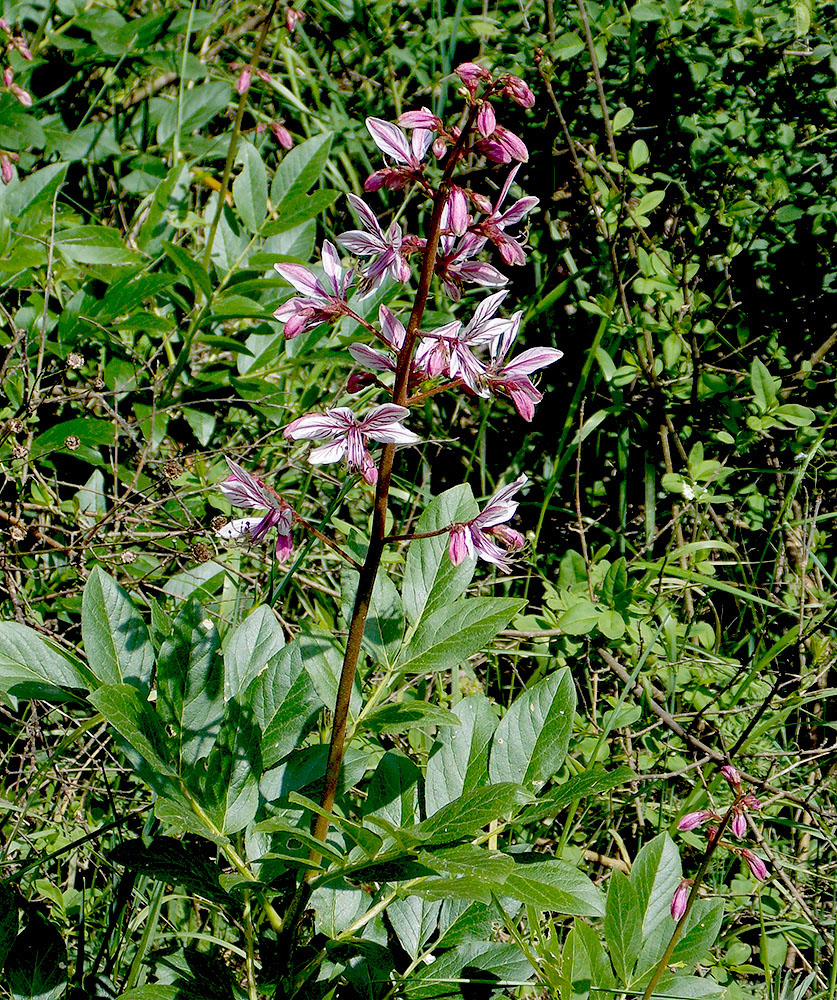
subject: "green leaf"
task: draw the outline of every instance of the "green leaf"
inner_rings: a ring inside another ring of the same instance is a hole
[[[520,785],[511,783],[496,783],[489,786],[474,789],[443,806],[415,828],[416,835],[426,844],[441,843],[451,843],[457,840],[473,838],[492,821],[518,811],[517,807],[531,801],[531,797]]]
[[[44,131],[33,113],[25,111],[17,100],[7,93],[2,93],[0,97],[0,148],[10,151],[24,151],[31,147],[43,148],[46,141]]]
[[[504,984],[512,986],[528,981],[534,973],[532,967],[516,946],[485,941],[471,941],[443,953],[430,964],[420,964],[417,970],[400,986],[404,1000],[437,1000],[441,997],[457,996],[486,998],[508,994]]]
[[[119,994],[117,1000],[182,1000],[183,994],[183,990],[181,986],[177,985],[167,985],[154,984],[150,985],[145,985]]]
[[[404,613],[401,598],[397,588],[386,572],[379,572],[375,581],[364,630],[362,646],[376,662],[388,667],[392,664],[402,643],[405,629]],[[359,576],[357,571],[346,568],[341,574],[341,607],[343,619],[348,627],[355,601]]]
[[[573,995],[592,998],[616,994],[616,983],[611,967],[611,963],[602,945],[597,930],[582,921],[575,921],[573,928],[567,936],[562,954],[564,975],[570,979]]]
[[[629,165],[631,170],[634,171],[642,167],[649,161],[650,157],[648,145],[644,140],[638,139],[632,145],[629,155]]]
[[[15,622],[0,622],[0,689],[16,697],[50,700],[67,700],[67,690],[85,691],[95,684],[94,678],[85,666],[41,637],[35,630]]]
[[[598,625],[599,612],[594,603],[585,598],[580,598],[559,617],[558,625],[567,635],[584,635],[589,633]]]
[[[684,966],[690,968],[702,961],[711,947],[716,943],[724,915],[724,901],[721,897],[713,899],[699,899],[694,903],[686,925],[671,957],[671,965],[680,963]]]
[[[284,632],[272,608],[267,605],[259,605],[250,611],[247,617],[233,631],[226,640],[224,647],[224,696],[226,700],[236,697],[248,687],[254,679],[285,646]]]
[[[294,642],[271,656],[262,672],[252,682],[243,699],[243,703],[251,709],[262,731],[261,749],[265,768],[272,767],[293,750],[314,725],[318,714],[324,706],[305,667],[299,642]]]
[[[608,888],[604,925],[604,929],[610,956],[617,974],[622,983],[627,984],[631,981],[630,976],[638,957],[641,940],[640,916],[635,892],[627,876],[616,869],[611,876]]]
[[[511,854],[516,865],[506,880],[503,889],[504,895],[510,895],[524,903],[546,910],[570,915],[589,916],[604,916],[605,908],[600,892],[588,877],[567,862],[537,854]]]
[[[299,646],[303,662],[323,705],[334,706],[343,660],[343,651],[332,634],[309,629],[300,632],[295,641]],[[352,690],[350,705],[350,722],[354,720],[364,704],[357,675]]]
[[[93,570],[84,588],[82,604],[82,639],[90,668],[103,684],[130,683],[142,691],[147,691],[154,666],[154,651],[146,625],[127,593],[110,576],[97,566]]]
[[[173,624],[173,633],[163,642],[158,659],[157,684],[157,710],[163,722],[172,727],[177,761],[181,764],[191,764],[208,753],[219,730],[224,711],[223,665],[219,652],[219,639],[213,623],[208,619],[195,599],[189,599],[184,605]]]
[[[387,918],[404,949],[410,957],[415,959],[436,930],[442,905],[441,901],[426,900],[418,896],[413,895],[405,898],[397,898],[386,909]]]
[[[227,703],[226,712],[217,739],[208,756],[197,766],[189,777],[190,786],[199,790],[198,800],[204,815],[222,835],[229,836],[245,828],[255,816],[259,801],[259,778],[262,772],[259,731],[251,714],[235,701]]]
[[[403,733],[413,729],[424,730],[430,727],[459,727],[460,721],[456,714],[432,703],[418,700],[411,700],[387,704],[369,714],[363,722],[363,728],[375,733]]]
[[[219,878],[223,870],[210,856],[210,852],[171,837],[157,836],[148,845],[141,839],[128,840],[118,844],[108,852],[109,861],[122,866],[156,881],[181,887],[190,893],[210,901],[222,904],[231,902],[228,894],[220,887]]]
[[[667,975],[662,977],[652,997],[668,1000],[713,1000],[724,996],[727,990],[719,985],[711,976],[700,977],[692,976]]]
[[[37,459],[55,450],[69,451],[65,443],[68,437],[77,437],[84,447],[94,449],[104,446],[113,446],[116,440],[116,429],[112,422],[89,417],[84,417],[63,422],[52,427],[38,436],[33,440],[29,455],[33,459]]]
[[[176,773],[172,765],[173,751],[161,720],[148,701],[140,695],[136,688],[126,684],[110,686],[103,686],[89,696],[90,701],[129,746],[154,773],[171,777]]]
[[[421,673],[447,669],[481,650],[527,604],[524,600],[500,598],[464,598],[422,617],[413,637],[398,659],[397,664],[400,673]]]
[[[62,997],[67,985],[67,951],[63,936],[60,931],[39,913],[34,912],[29,922],[13,944],[5,964],[5,981],[13,1000],[57,1000]]]
[[[327,133],[312,138],[295,147],[286,154],[277,168],[271,185],[270,198],[281,221],[286,205],[292,208],[294,201],[309,190],[320,177],[327,161],[333,137],[333,133]]]
[[[408,550],[402,588],[404,606],[409,622],[414,625],[421,618],[451,604],[464,593],[473,576],[476,558],[468,558],[458,566],[452,565],[448,553],[448,534],[412,541]],[[459,521],[467,521],[479,512],[469,486],[463,484],[440,494],[427,505],[416,526],[417,533],[439,530]]]
[[[665,199],[665,191],[660,190],[651,191],[643,195],[635,209],[633,211],[635,216],[643,216],[648,214],[660,204]]]
[[[126,247],[118,230],[106,227],[90,225],[73,227],[56,234],[55,247],[68,262],[80,264],[124,265],[138,262],[137,254]]]
[[[814,422],[815,416],[814,412],[808,407],[796,404],[783,404],[776,408],[775,413],[784,422],[793,426],[808,426]]]
[[[493,737],[489,770],[492,782],[514,782],[527,786],[535,782],[543,781],[557,773],[565,758],[573,725],[576,701],[575,690],[568,667],[564,668],[534,685],[517,698],[501,720]]]
[[[319,189],[307,195],[302,194],[295,197],[284,198],[281,204],[281,211],[278,218],[266,224],[261,231],[263,236],[267,237],[286,232],[318,216],[335,202],[339,195],[338,191],[331,189]]]
[[[665,15],[660,4],[646,0],[642,0],[631,8],[630,13],[631,19],[639,23],[658,21],[663,20]]]
[[[175,129],[179,126],[181,135],[189,135],[201,129],[214,117],[226,107],[232,95],[232,88],[227,82],[216,81],[200,84],[185,90],[174,100],[168,102],[159,120],[156,138],[158,144],[163,145],[174,135]],[[177,103],[178,99],[181,103],[179,121]]]
[[[750,371],[750,380],[757,407],[761,413],[768,412],[776,402],[778,390],[780,384],[779,380],[773,378],[766,367],[760,359],[754,357]]]
[[[624,129],[633,121],[634,115],[633,109],[626,107],[619,109],[613,117],[612,126],[614,133],[618,132]]]
[[[364,804],[364,821],[367,826],[370,817],[384,820],[394,828],[411,830],[417,819],[419,810],[418,791],[421,779],[421,772],[413,762],[401,753],[393,752],[386,752],[379,761],[369,782],[366,800]]]
[[[666,918],[671,922],[670,909],[672,897],[682,878],[682,869],[678,850],[668,834],[664,832],[647,843],[638,853],[632,866],[630,880],[635,891],[642,922],[642,936],[645,940]]]
[[[567,32],[559,36],[555,41],[554,45],[550,46],[550,51],[556,59],[570,59],[582,52],[586,47],[583,39],[576,33]]]
[[[182,248],[166,240],[162,240],[162,246],[166,254],[175,265],[180,273],[188,279],[195,293],[200,292],[208,299],[212,297],[212,285],[208,274],[201,264]]]
[[[620,767],[608,772],[602,766],[597,764],[591,770],[572,777],[563,782],[558,789],[539,799],[536,804],[526,809],[521,816],[521,821],[526,824],[536,822],[548,817],[554,817],[576,799],[582,799],[603,795],[610,790],[635,779],[635,773],[628,767]]]
[[[237,159],[243,160],[244,166],[232,185],[234,203],[246,227],[253,233],[258,231],[266,216],[267,210],[267,173],[259,153],[251,143],[243,142],[238,152]]]
[[[453,713],[462,724],[443,730],[437,737],[429,755],[425,777],[425,802],[427,815],[431,815],[451,801],[486,783],[488,776],[488,762],[491,740],[498,721],[489,699],[480,692],[460,700],[453,708]]]

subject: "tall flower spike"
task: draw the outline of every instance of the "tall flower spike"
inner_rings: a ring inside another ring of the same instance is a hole
[[[528,483],[528,478],[523,474],[513,482],[498,490],[488,501],[482,512],[469,522],[453,524],[450,529],[449,556],[452,563],[457,566],[472,554],[495,565],[503,572],[509,572],[511,565],[509,553],[521,549],[525,540],[520,533],[504,524],[513,517],[519,504],[510,498]],[[504,549],[496,543],[495,538],[502,542]]]
[[[384,404],[371,409],[363,419],[358,419],[350,408],[344,407],[330,409],[321,414],[307,414],[291,422],[284,430],[285,437],[291,439],[326,439],[329,443],[312,450],[308,457],[312,464],[328,464],[344,458],[348,469],[360,472],[366,482],[371,485],[377,482],[378,470],[367,448],[367,440],[395,444],[415,444],[421,440],[418,436],[402,426],[402,421],[409,415],[409,410],[395,404]]]
[[[244,508],[267,509],[267,513],[260,518],[244,518],[231,521],[217,532],[220,537],[229,539],[246,538],[256,541],[264,537],[273,526],[277,527],[276,555],[280,562],[291,556],[293,546],[292,537],[293,513],[288,504],[259,478],[253,475],[230,459],[225,458],[231,474],[218,485],[223,494],[232,505]]]
[[[325,287],[315,275],[302,265],[292,264],[274,264],[275,270],[298,291],[302,293],[302,297],[292,298],[278,307],[274,313],[276,319],[285,323],[284,337],[291,339],[323,323],[332,321],[349,312],[347,304],[347,294],[353,280],[354,272],[351,268],[344,274],[336,248],[327,240],[323,242],[322,263],[326,278]]]

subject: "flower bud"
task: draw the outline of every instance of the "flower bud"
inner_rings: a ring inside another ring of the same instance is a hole
[[[418,128],[433,131],[438,131],[442,125],[442,121],[427,108],[424,107],[419,110],[406,112],[400,115],[395,123],[401,127],[411,129]]]
[[[738,789],[741,784],[741,777],[736,767],[730,764],[722,766],[721,773],[723,776],[733,788]]]
[[[236,90],[239,95],[245,94],[249,89],[251,81],[251,68],[247,65],[242,71],[236,83]]]
[[[297,25],[306,19],[304,12],[289,6],[286,10],[285,15],[285,21],[288,31],[293,32]]]
[[[531,108],[535,102],[535,98],[533,93],[526,83],[520,78],[510,74],[502,90],[503,94],[509,97],[521,106],[525,108]]]
[[[5,154],[0,154],[0,178],[3,184],[8,185],[14,179],[14,171],[9,157]]]
[[[681,919],[686,911],[692,883],[692,879],[682,879],[673,895],[671,903],[671,915],[677,922]]]
[[[432,144],[432,152],[435,158],[438,159],[442,158],[445,154],[447,150],[447,143],[445,139],[439,136]]]
[[[701,810],[688,813],[682,817],[678,824],[679,831],[688,831],[696,828],[702,825],[710,819],[715,818],[715,814],[710,810]]]
[[[473,96],[478,86],[480,80],[491,81],[491,75],[489,71],[474,63],[468,62],[459,65],[454,71]]]
[[[11,67],[6,67],[3,72],[3,80],[4,86],[9,87],[12,85],[13,79],[13,71]]]
[[[270,124],[271,131],[278,144],[288,151],[293,145],[293,139],[289,131],[283,125],[275,121]]]
[[[731,831],[736,838],[741,839],[746,835],[747,825],[744,815],[740,812],[736,811],[732,818],[730,825]]]
[[[376,382],[377,380],[374,374],[367,372],[359,372],[351,374],[347,381],[346,390],[350,395],[361,391],[368,386]]]
[[[255,71],[258,78],[264,82],[269,84],[272,83],[272,79],[270,75],[267,71],[263,69],[257,68]]]
[[[483,137],[487,138],[494,133],[496,126],[496,118],[492,105],[487,101],[483,101],[480,107],[477,118],[477,126],[480,133]]]
[[[740,854],[746,862],[753,876],[760,881],[765,881],[768,877],[768,871],[765,862],[758,856],[748,849],[743,849]]]

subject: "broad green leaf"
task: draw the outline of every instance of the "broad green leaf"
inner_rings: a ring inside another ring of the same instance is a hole
[[[85,666],[46,640],[37,632],[27,626],[14,622],[0,622],[0,690],[21,698],[38,698],[46,700],[67,700],[69,691],[85,691],[95,685],[95,680]]]
[[[69,437],[77,437],[83,448],[97,449],[103,446],[112,446],[116,439],[116,429],[112,422],[89,417],[84,417],[63,422],[52,427],[38,436],[33,440],[30,455],[34,460],[56,450],[69,451],[66,442]]]
[[[558,59],[569,59],[585,50],[585,43],[578,33],[562,33],[550,48],[550,52]]]
[[[667,975],[662,977],[652,997],[668,1000],[712,1000],[723,997],[727,992],[726,988],[722,987],[710,976],[701,977],[693,976]]]
[[[509,783],[497,783],[489,786],[473,789],[456,799],[450,801],[424,820],[416,829],[416,834],[426,843],[449,843],[462,839],[471,839],[492,822],[517,811],[517,807],[532,799],[520,785]]]
[[[0,97],[0,148],[10,151],[23,151],[30,147],[43,148],[46,138],[43,130],[35,114],[24,110],[19,102],[10,93],[2,93]]]
[[[569,978],[573,993],[577,996],[596,998],[605,995],[614,995],[616,983],[612,970],[610,961],[601,943],[598,932],[588,924],[582,921],[575,921],[573,927],[566,939],[563,952],[563,972]]]
[[[624,107],[618,110],[614,116],[612,122],[612,127],[614,132],[618,132],[627,127],[632,121],[634,117],[634,112],[632,108]]]
[[[136,262],[138,258],[135,252],[126,247],[118,230],[102,226],[89,225],[73,227],[56,234],[55,247],[68,262],[82,264],[123,265]]]
[[[604,902],[600,892],[588,877],[573,866],[563,861],[538,854],[512,854],[515,866],[504,883],[503,892],[525,903],[542,909],[570,915],[591,916],[602,916],[605,912]]]
[[[649,0],[642,0],[631,8],[630,13],[632,20],[642,23],[662,20],[665,16],[662,8],[660,4]]]
[[[232,188],[235,205],[246,227],[253,233],[257,232],[264,221],[267,210],[267,175],[264,164],[259,153],[251,143],[243,142],[237,155],[237,160],[243,160],[243,168],[234,181]]]
[[[365,912],[369,905],[367,895],[361,890],[344,882],[335,886],[326,886],[315,889],[308,904],[315,912],[315,927],[318,933],[332,939],[341,933],[360,916]]]
[[[381,758],[369,782],[364,810],[364,823],[371,816],[385,819],[391,825],[398,828],[409,828],[416,823],[419,809],[418,794],[422,773],[410,759],[399,753],[387,752]]]
[[[263,671],[252,682],[242,700],[253,713],[262,733],[261,750],[265,769],[272,767],[295,748],[314,725],[317,715],[324,706],[304,665],[299,643],[295,641],[272,655]]]
[[[337,689],[343,661],[343,651],[331,633],[321,632],[311,629],[300,632],[296,638],[305,668],[311,679],[323,705],[330,706],[335,704]],[[354,721],[363,704],[359,681],[356,675],[350,702],[350,721]]]
[[[227,700],[236,697],[248,687],[254,679],[285,646],[284,631],[271,607],[260,605],[253,609],[226,639],[223,652],[224,662],[224,695]]]
[[[475,558],[469,558],[458,566],[452,565],[448,553],[449,538],[447,534],[412,541],[408,550],[402,589],[404,607],[410,623],[414,624],[421,618],[450,604],[462,595],[473,577]],[[416,526],[416,533],[435,531],[454,523],[474,517],[479,511],[469,486],[463,484],[440,494],[427,505]]]
[[[376,733],[403,733],[413,729],[422,730],[432,727],[457,727],[461,724],[458,716],[452,712],[432,703],[418,700],[409,700],[387,704],[369,714],[363,722],[363,728]]]
[[[503,598],[463,598],[422,618],[411,641],[400,655],[397,664],[400,673],[421,673],[449,669],[482,649],[525,605],[526,601]]]
[[[627,876],[616,869],[612,874],[608,887],[604,925],[604,929],[610,956],[620,981],[625,984],[629,983],[631,974],[638,957],[641,940],[640,916],[635,892]]]
[[[403,640],[405,627],[403,606],[398,589],[386,573],[380,571],[375,581],[363,634],[362,646],[381,666],[389,666],[396,656]],[[344,569],[341,575],[341,607],[343,618],[348,628],[356,597],[359,573],[352,569]]]
[[[608,772],[602,766],[597,764],[591,770],[569,778],[556,789],[551,791],[545,796],[539,798],[536,804],[524,810],[521,816],[521,821],[526,824],[536,822],[548,817],[554,817],[576,799],[582,800],[595,796],[600,796],[613,789],[635,779],[635,773],[628,767],[620,767]]]
[[[544,781],[558,772],[565,758],[573,725],[576,701],[575,690],[569,670],[564,668],[532,686],[517,698],[501,720],[493,737],[489,770],[492,782],[514,782],[523,785]]]
[[[166,833],[180,837],[185,834],[193,834],[222,846],[229,841],[209,819],[196,812],[186,797],[176,790],[169,789],[158,797],[154,804],[154,814],[160,821],[163,829]]]
[[[109,861],[155,880],[183,888],[190,893],[222,905],[229,902],[229,895],[219,886],[219,878],[223,870],[210,856],[210,851],[197,851],[193,845],[187,845],[174,837],[157,836],[148,845],[141,839],[122,841],[108,852]]]
[[[181,1000],[183,993],[182,987],[177,985],[167,985],[153,984],[151,985],[145,985],[119,994],[117,1000]]]
[[[5,963],[4,976],[5,983],[13,1000],[57,1000],[64,995],[67,984],[67,951],[63,934],[38,912],[33,912],[28,924],[15,940]]]
[[[202,811],[220,833],[229,836],[245,828],[255,816],[259,800],[259,778],[262,772],[259,729],[250,713],[234,700],[227,704],[225,716],[218,736],[208,755],[196,767],[189,780],[192,787],[197,781],[198,799]]]
[[[632,867],[630,881],[635,891],[642,922],[642,938],[647,938],[666,918],[671,922],[670,909],[672,896],[682,877],[682,869],[678,850],[668,834],[664,832],[647,843],[638,853]]]
[[[154,653],[149,633],[144,621],[127,594],[114,579],[97,566],[93,570],[84,588],[82,604],[82,636],[85,650],[91,670],[103,684],[130,683],[142,691],[147,691],[154,665]]]
[[[163,642],[158,659],[157,686],[157,710],[163,722],[172,727],[177,760],[180,765],[191,764],[208,753],[219,730],[224,711],[223,663],[219,653],[219,640],[214,624],[207,618],[196,600],[190,599],[184,605],[173,624],[173,633]]]
[[[642,196],[634,211],[634,215],[639,216],[646,215],[659,205],[665,199],[665,191],[659,190],[655,191],[651,191]]]
[[[178,125],[182,136],[191,134],[206,125],[213,117],[224,109],[232,96],[232,87],[227,83],[216,80],[208,83],[199,84],[184,91],[174,100],[170,101],[160,117],[157,129],[157,143],[163,145],[172,137]],[[181,100],[179,122],[178,117],[177,100]]]
[[[68,167],[67,162],[52,164],[36,171],[31,172],[11,183],[7,188],[2,202],[9,217],[14,218],[27,213],[36,214],[37,212],[50,213],[54,195],[64,181]]]
[[[561,616],[558,621],[558,625],[567,635],[584,635],[589,633],[598,625],[599,611],[591,601],[585,598],[578,598]]]
[[[160,719],[151,704],[131,685],[102,686],[88,697],[90,701],[129,746],[153,772],[168,776],[174,776],[176,772],[172,765],[174,751]]]
[[[188,279],[195,292],[201,292],[208,300],[212,294],[212,286],[209,276],[204,267],[187,252],[180,247],[166,240],[162,240],[162,246],[166,254],[175,265],[180,273]]]
[[[425,799],[427,816],[431,815],[452,800],[487,782],[488,762],[491,739],[498,721],[488,698],[480,692],[463,699],[453,707],[453,714],[461,721],[461,725],[446,729],[439,733],[429,755],[425,778]]]
[[[507,985],[510,989],[527,982],[535,972],[516,945],[473,940],[441,954],[430,965],[422,963],[409,979],[402,984],[401,991],[406,1000],[437,1000],[441,997],[460,996],[487,997],[508,994]]]
[[[333,204],[339,196],[339,192],[331,189],[318,189],[309,194],[302,194],[283,199],[281,206],[281,211],[277,219],[266,224],[261,231],[265,237],[271,236],[286,232],[318,216]]]
[[[429,900],[414,895],[394,900],[387,908],[387,918],[404,949],[411,958],[416,958],[426,943],[436,930],[442,902]]]
[[[691,968],[703,960],[717,939],[724,916],[724,899],[719,897],[712,899],[698,899],[693,906],[686,925],[672,955],[670,964],[682,963],[684,967]]]
[[[270,191],[270,198],[281,222],[286,205],[293,211],[293,204],[298,197],[306,193],[321,176],[328,158],[333,137],[331,132],[314,137],[291,149],[283,158],[275,172]]]

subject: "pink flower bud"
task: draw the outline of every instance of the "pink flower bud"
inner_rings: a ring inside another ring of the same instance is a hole
[[[297,25],[306,19],[304,12],[295,9],[289,6],[286,10],[285,15],[285,21],[288,31],[293,32]]]
[[[480,80],[491,81],[491,75],[489,71],[474,63],[466,62],[458,66],[455,70],[456,73],[472,95],[476,90]]]
[[[445,139],[439,136],[432,144],[432,152],[435,158],[438,159],[442,158],[445,154],[447,150],[447,143]]]
[[[425,107],[419,110],[406,112],[400,115],[396,122],[400,127],[412,129],[415,128],[426,129],[432,131],[437,131],[441,128],[442,124],[441,120],[428,109]]]
[[[760,800],[754,795],[748,794],[742,800],[742,805],[753,811],[759,811],[761,808]]]
[[[696,828],[702,825],[710,819],[715,818],[715,814],[710,810],[700,810],[689,813],[682,817],[678,825],[679,831],[688,831]]]
[[[14,171],[9,157],[5,154],[0,154],[0,179],[2,179],[3,184],[7,185],[14,179]]]
[[[281,123],[273,121],[270,126],[271,131],[278,144],[288,151],[293,145],[293,139],[290,133]]]
[[[675,921],[679,921],[685,913],[691,889],[692,880],[688,879],[683,879],[678,886],[673,895],[671,906],[671,914]]]
[[[268,126],[264,123],[258,123],[255,128],[256,134],[261,134],[265,132]]]
[[[447,203],[447,223],[452,232],[459,237],[467,232],[471,220],[468,211],[467,199],[463,190],[459,187],[454,185],[451,189]]]
[[[251,68],[247,65],[242,71],[236,83],[236,90],[239,95],[245,94],[249,89],[251,82]]]
[[[472,201],[478,210],[486,214],[491,214],[493,207],[492,203],[488,197],[480,193],[471,191],[470,196]]]
[[[528,151],[526,146],[518,136],[501,126],[497,126],[493,136],[494,140],[505,150],[506,150],[511,158],[523,162],[528,161]]]
[[[510,74],[502,91],[503,94],[509,97],[521,106],[525,108],[531,108],[535,102],[535,98],[533,93],[526,83],[520,78]]]
[[[730,764],[722,766],[721,773],[723,776],[733,788],[738,789],[741,785],[741,777],[736,767]]]
[[[478,130],[483,137],[487,138],[494,133],[496,126],[496,118],[492,105],[487,101],[483,101],[478,112],[477,121]]]
[[[504,543],[507,548],[514,551],[518,550],[524,547],[525,543],[525,538],[522,533],[503,524],[488,528],[488,533],[494,536]]]
[[[3,82],[6,87],[11,87],[13,80],[13,71],[11,67],[5,67],[3,74]]]
[[[255,71],[258,78],[264,82],[269,84],[272,83],[272,79],[270,75],[267,71],[263,69],[257,68]]]
[[[14,48],[16,48],[26,61],[32,61],[32,56],[28,47],[22,38],[18,36],[13,36],[10,41]]]
[[[16,97],[23,106],[27,107],[31,107],[33,103],[33,99],[30,93],[25,90],[17,84],[12,84],[10,88],[11,93]]]
[[[0,18],[0,28],[8,34],[11,34],[11,29],[9,24],[4,18]]]
[[[451,562],[454,566],[458,566],[464,561],[468,554],[468,548],[466,538],[466,525],[462,524],[456,524],[451,527],[449,542],[449,557]]]
[[[765,862],[751,851],[747,849],[742,849],[741,855],[748,865],[753,876],[760,881],[765,881],[768,876],[768,871]]]
[[[359,392],[377,381],[376,377],[373,373],[363,372],[358,372],[351,375],[347,381],[346,391],[351,394]]]
[[[744,815],[740,812],[736,812],[733,816],[730,825],[731,831],[736,838],[741,839],[746,835],[747,825]]]

